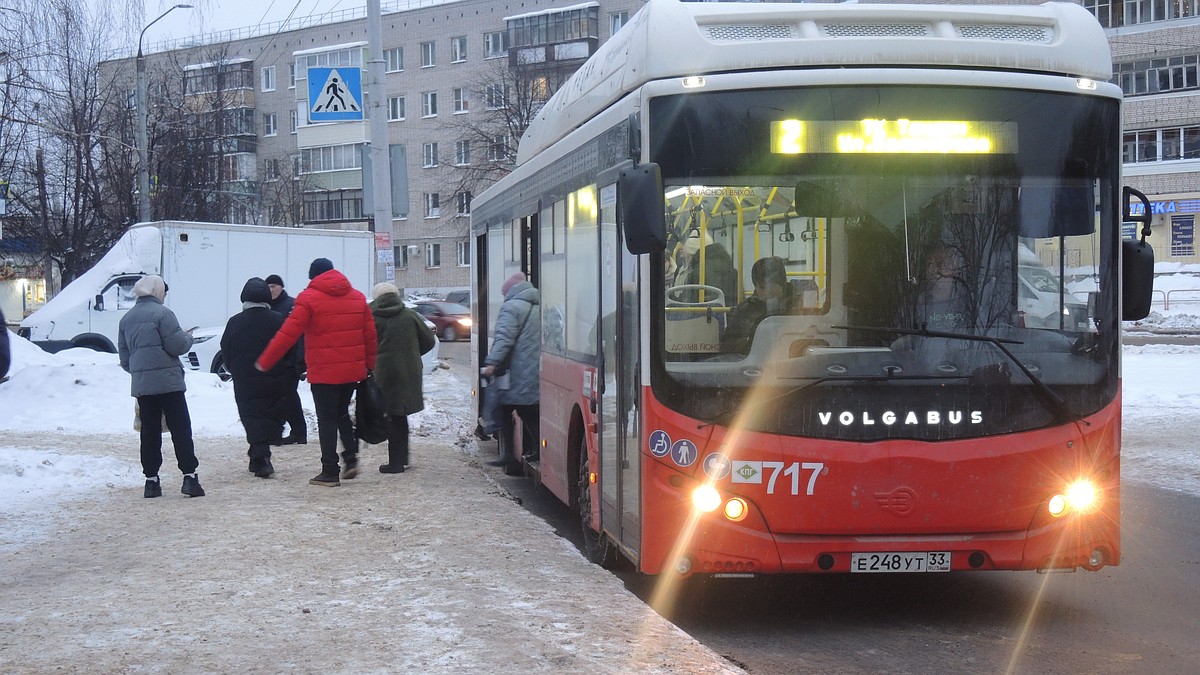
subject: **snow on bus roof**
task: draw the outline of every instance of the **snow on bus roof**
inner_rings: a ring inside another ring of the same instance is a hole
[[[1080,5],[1056,1],[1038,5],[915,5],[740,3],[682,3],[675,0],[650,0],[619,32],[602,45],[543,107],[520,141],[516,164],[524,163],[625,95],[650,81],[696,75],[754,70],[831,66],[871,68],[883,65],[954,68],[968,67],[1047,73],[1105,81],[1112,77],[1112,62],[1107,38],[1095,17]]]

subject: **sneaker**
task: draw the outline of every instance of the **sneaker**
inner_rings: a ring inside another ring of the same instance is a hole
[[[389,474],[402,473],[407,469],[404,465],[387,464],[383,464],[379,466],[379,473]]]
[[[205,492],[199,483],[197,474],[189,474],[184,476],[181,493],[189,497],[201,497],[205,496]]]
[[[278,441],[277,445],[307,444],[307,439],[305,435],[297,434],[291,434],[282,438]]]
[[[345,465],[340,477],[345,480],[349,480],[357,477],[359,470],[357,456],[344,457]]]
[[[328,487],[335,487],[341,485],[336,471],[332,472],[323,471],[308,482],[313,485]]]
[[[157,477],[153,479],[146,479],[144,493],[144,498],[154,498],[161,497],[162,495],[161,485]]]
[[[274,471],[273,467],[269,459],[264,459],[255,472],[255,476],[261,478],[268,478],[273,475]]]

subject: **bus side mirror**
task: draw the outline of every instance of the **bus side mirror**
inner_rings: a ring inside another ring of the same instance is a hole
[[[104,311],[103,294],[97,294],[94,299],[93,310],[96,311]]]
[[[1151,309],[1153,286],[1154,258],[1153,248],[1144,240],[1150,233],[1151,211],[1149,201],[1144,194],[1127,186],[1123,188],[1123,201],[1122,212],[1123,222],[1141,222],[1143,226],[1140,240],[1122,240],[1122,319],[1126,321],[1139,320],[1147,317]],[[1135,196],[1142,204],[1141,214],[1132,214],[1131,201]]]
[[[627,249],[635,255],[661,251],[666,247],[665,202],[660,169],[657,164],[648,163],[621,170],[618,179],[618,200],[620,221],[624,230]]]

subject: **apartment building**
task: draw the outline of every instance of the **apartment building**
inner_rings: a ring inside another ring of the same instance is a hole
[[[521,106],[537,106],[645,3],[641,0],[604,0],[580,3],[567,0],[418,0],[383,5],[382,22],[385,92],[369,91],[367,25],[363,9],[331,15],[314,24],[307,20],[207,36],[186,43],[152,46],[146,58],[151,80],[170,81],[170,73],[183,70],[182,102],[194,120],[192,134],[216,155],[210,172],[228,206],[222,216],[228,221],[384,232],[385,228],[373,223],[369,167],[363,151],[370,138],[369,121],[314,122],[313,110],[325,102],[310,97],[336,91],[346,106],[365,109],[372,95],[385,97],[392,185],[392,260],[396,284],[412,291],[435,293],[469,286],[470,251],[468,233],[471,194],[485,188],[498,168],[511,161],[518,139],[509,112]],[[346,101],[354,87],[329,89],[325,81],[310,89],[309,68],[357,71],[363,101]],[[132,58],[103,64],[119,72],[132,92],[135,80]],[[167,89],[151,86],[149,110],[166,103]],[[154,185],[164,191],[172,179],[156,170]],[[195,167],[163,167],[166,173]]]
[[[392,182],[394,272],[397,284],[415,291],[436,292],[468,286],[470,260],[467,233],[471,194],[484,188],[489,175],[478,167],[509,162],[518,138],[495,125],[496,112],[518,104],[514,76],[545,97],[638,10],[645,0],[606,0],[578,3],[567,0],[415,0],[383,7],[382,25],[388,128]],[[220,160],[221,190],[233,198],[226,220],[384,231],[371,222],[369,174],[364,174],[363,146],[369,139],[369,122],[313,122],[308,68],[355,68],[367,83],[367,25],[363,10],[327,16],[315,25],[307,21],[215,35],[148,54],[149,70],[183,67],[187,83],[184,97],[206,112]],[[1196,215],[1200,210],[1200,0],[1142,1],[1082,0],[1108,30],[1114,61],[1114,79],[1125,91],[1124,173],[1126,182],[1148,194],[1156,217],[1151,241],[1159,261],[1199,262],[1194,241]],[[128,72],[132,90],[133,60],[111,62]]]

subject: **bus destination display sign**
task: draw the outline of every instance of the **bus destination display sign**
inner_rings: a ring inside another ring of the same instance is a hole
[[[1009,154],[1017,152],[1016,125],[1012,122],[888,119],[866,119],[854,121],[807,121],[795,119],[771,121],[770,143],[772,154],[898,154]]]

